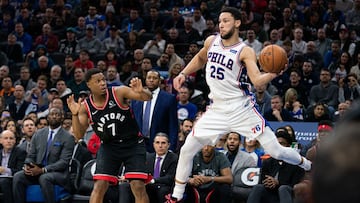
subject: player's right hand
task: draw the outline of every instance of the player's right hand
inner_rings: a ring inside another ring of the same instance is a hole
[[[67,98],[67,101],[68,107],[72,114],[74,115],[78,114],[81,106],[82,99],[80,98],[79,97],[78,102],[75,102],[74,96],[73,94]]]
[[[173,83],[174,88],[178,91],[179,91],[184,82],[185,82],[186,78],[184,74],[180,74],[174,78]]]

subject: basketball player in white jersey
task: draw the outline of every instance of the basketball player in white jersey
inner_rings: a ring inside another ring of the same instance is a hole
[[[282,147],[278,142],[275,135],[264,119],[255,107],[255,102],[254,98],[250,92],[250,84],[246,83],[248,75],[253,85],[264,85],[268,83],[278,75],[274,73],[261,73],[258,68],[256,62],[256,56],[254,50],[246,45],[239,39],[240,13],[238,9],[228,7],[222,9],[219,18],[219,35],[208,37],[205,41],[204,46],[179,75],[174,80],[174,86],[178,91],[188,75],[200,69],[206,64],[206,80],[210,88],[209,98],[213,101],[208,109],[197,122],[188,136],[181,150],[176,172],[175,185],[172,195],[167,195],[167,203],[171,203],[178,202],[182,200],[186,184],[192,168],[191,164],[194,156],[204,145],[214,145],[219,138],[219,136],[232,131],[236,132],[251,139],[257,139],[261,144],[266,152],[276,159],[282,160],[294,165],[298,165],[306,170],[310,170],[311,166],[311,162],[300,156],[298,152],[290,148]],[[207,183],[213,181],[221,177],[212,177],[206,176],[202,182]]]

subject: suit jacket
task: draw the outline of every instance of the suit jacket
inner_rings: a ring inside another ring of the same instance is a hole
[[[171,187],[173,185],[175,176],[176,169],[178,158],[177,154],[174,153],[169,151],[165,157],[161,166],[160,173],[160,177],[155,179],[155,184],[163,184]],[[152,176],[154,173],[154,168],[156,160],[156,153],[147,153],[147,159],[146,164],[147,168],[147,172],[151,174]]]
[[[48,172],[56,171],[57,172],[67,172],[69,162],[72,156],[73,151],[75,143],[74,138],[66,130],[61,127],[53,139],[50,147],[47,162],[47,166],[44,166]],[[46,127],[37,131],[33,136],[31,140],[31,148],[29,153],[26,158],[25,163],[35,163],[41,166],[44,155],[46,151],[49,129],[49,127]]]
[[[150,131],[150,137],[146,144],[147,151],[151,153],[154,152],[153,143],[154,138],[157,132],[161,132],[165,133],[169,136],[170,144],[170,150],[175,151],[177,145],[178,135],[178,127],[177,108],[177,104],[175,96],[164,91],[160,89],[153,111],[151,124]],[[144,102],[142,101],[133,100],[131,104],[134,112],[135,118],[138,124],[140,131],[142,128],[143,112],[143,108]]]
[[[26,157],[26,151],[20,148],[15,146],[12,150],[9,158],[8,165],[7,167],[10,168],[13,175],[17,172],[21,170],[24,165],[24,161]],[[1,146],[0,151],[0,161],[3,159],[1,151],[2,153],[3,148]]]
[[[18,111],[17,109],[17,105],[13,102],[8,105],[8,109],[12,118],[17,121],[23,119],[25,115],[25,113],[30,103],[26,101],[23,101],[23,102],[20,107]]]
[[[232,174],[235,174],[236,171],[242,168],[255,167],[257,166],[257,164],[254,159],[249,153],[245,152],[240,149],[239,149],[232,164],[231,168]],[[228,152],[225,154],[228,155]]]

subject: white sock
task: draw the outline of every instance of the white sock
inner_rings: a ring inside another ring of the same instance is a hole
[[[175,186],[173,192],[172,197],[176,198],[177,200],[181,200],[183,197],[183,195],[185,191],[186,184],[175,183]]]
[[[310,171],[311,169],[312,162],[307,159],[303,157],[302,158],[302,162],[299,166],[305,170],[306,171]]]

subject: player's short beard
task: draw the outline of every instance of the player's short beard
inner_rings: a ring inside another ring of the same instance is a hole
[[[235,31],[235,27],[233,27],[227,34],[223,35],[221,35],[222,40],[223,39],[227,39],[231,38]]]

